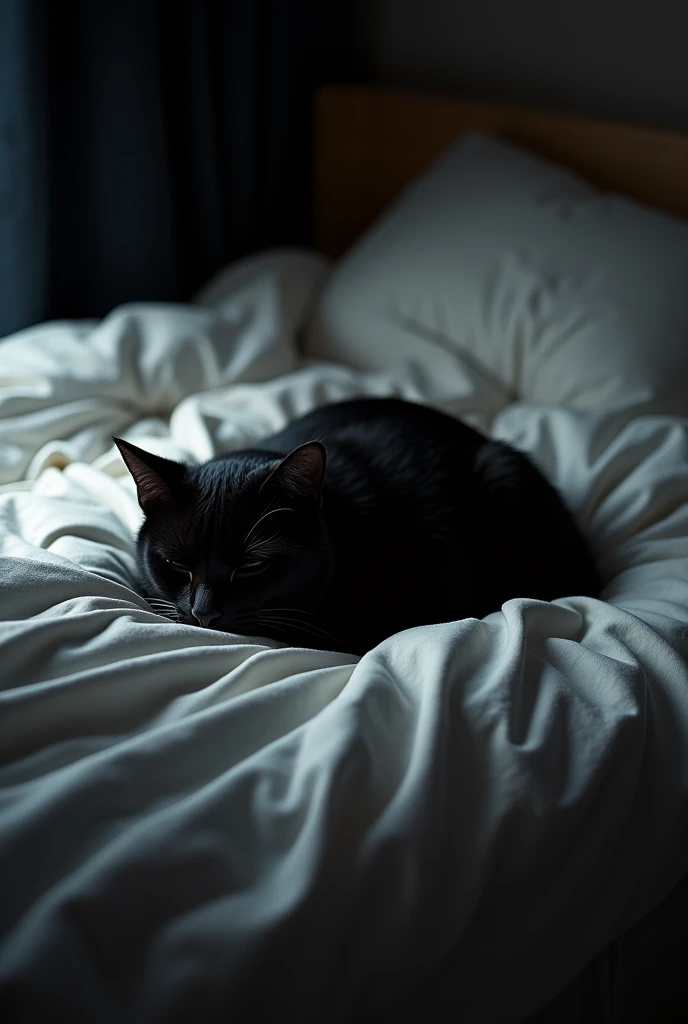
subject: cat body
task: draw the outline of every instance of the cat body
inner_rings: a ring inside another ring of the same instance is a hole
[[[413,626],[487,615],[515,596],[549,600],[570,595],[596,595],[600,584],[589,549],[559,496],[526,456],[505,444],[489,440],[463,422],[424,406],[393,399],[362,399],[320,407],[247,451],[234,452],[201,465],[182,466],[144,452],[127,442],[116,440],[132,473],[146,518],[139,536],[138,551],[143,593],[167,603],[173,619],[245,635],[267,636],[295,644],[361,654],[394,633]]]

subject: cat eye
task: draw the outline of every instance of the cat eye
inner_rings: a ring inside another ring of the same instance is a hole
[[[254,575],[262,571],[267,565],[267,560],[263,559],[255,559],[233,570],[230,579],[230,584],[236,576],[247,576]]]
[[[191,575],[191,571],[188,567],[181,563],[174,560],[169,559],[165,558],[165,562],[172,568],[176,571],[184,574]]]

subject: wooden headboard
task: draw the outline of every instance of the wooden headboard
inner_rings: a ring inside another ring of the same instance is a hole
[[[603,189],[623,192],[647,203],[688,218],[688,134],[490,104],[375,89],[355,88],[324,88],[316,97],[315,241],[320,251],[338,257],[372,222],[414,176],[420,174],[461,132],[484,129],[572,168]]]

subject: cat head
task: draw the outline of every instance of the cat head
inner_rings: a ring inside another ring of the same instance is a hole
[[[151,454],[122,439],[113,438],[136,484],[138,499],[145,516],[137,544],[143,594],[176,621],[239,634],[269,636],[289,642],[312,627],[311,641],[317,634],[314,623],[333,576],[334,551],[321,515],[321,498],[326,466],[326,451],[316,440],[300,446],[286,455],[261,451],[243,451],[199,465],[185,465]]]

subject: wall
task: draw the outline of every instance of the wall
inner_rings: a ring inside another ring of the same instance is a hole
[[[359,0],[362,77],[365,82],[433,90],[651,124],[688,129],[688,0],[579,0],[565,4],[560,0]]]

